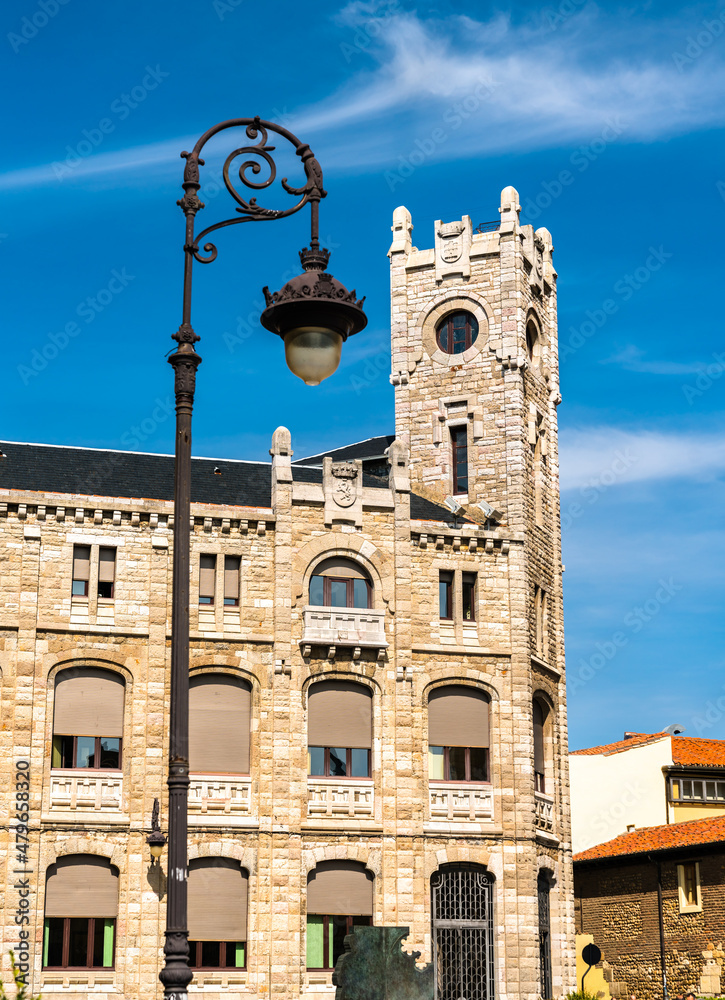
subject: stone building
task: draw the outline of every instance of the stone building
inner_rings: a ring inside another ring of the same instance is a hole
[[[563,995],[574,982],[572,873],[569,825],[557,448],[558,381],[555,276],[549,232],[520,225],[517,191],[505,188],[496,226],[436,222],[431,249],[413,248],[408,210],[395,210],[390,252],[395,436],[293,464],[290,433],[279,427],[272,437],[271,464],[201,459],[193,461],[190,756],[189,915],[195,996],[331,996],[331,969],[346,933],[362,923],[409,925],[408,947],[435,961],[439,998],[515,1000]],[[165,912],[165,855],[153,865],[146,842],[156,797],[165,829],[170,637],[173,460],[167,456],[9,443],[0,446],[0,576],[2,949],[14,948],[43,997],[156,999]]]
[[[574,855],[577,933],[592,939],[603,953],[598,971],[603,995],[615,997],[637,996],[638,1000],[656,1000],[663,996],[664,977],[670,997],[688,993],[721,996],[725,933],[725,816],[715,816],[635,830]],[[588,974],[587,990],[595,989],[595,975]]]

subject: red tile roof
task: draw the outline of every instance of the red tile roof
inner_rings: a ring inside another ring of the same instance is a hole
[[[674,764],[695,767],[725,767],[725,740],[717,740],[679,736],[672,736],[667,732],[650,734],[631,734],[629,738],[605,745],[573,751],[573,755],[608,755],[625,751],[659,741],[667,737],[671,740],[672,759]]]
[[[725,816],[716,816],[711,818],[695,820],[660,826],[643,828],[626,833],[607,842],[597,845],[574,855],[574,862],[586,861],[669,850],[689,846],[697,846],[721,842],[725,845]]]

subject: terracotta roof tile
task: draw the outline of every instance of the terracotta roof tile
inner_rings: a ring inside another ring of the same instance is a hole
[[[725,767],[725,740],[717,740],[679,736],[672,736],[665,732],[650,734],[633,734],[628,738],[609,744],[573,751],[573,755],[610,755],[655,742],[669,736],[671,741],[672,759],[674,764],[693,767]]]
[[[578,853],[574,855],[574,861],[578,862],[669,850],[690,846],[697,846],[721,842],[725,843],[725,816],[717,816],[712,818],[693,820],[674,824],[638,829]]]

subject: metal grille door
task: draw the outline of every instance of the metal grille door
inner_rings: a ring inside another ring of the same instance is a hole
[[[546,1000],[552,996],[551,952],[550,931],[550,884],[546,876],[540,875],[537,882],[538,892],[539,940],[539,985],[541,996]]]
[[[436,972],[436,1000],[494,1000],[493,921],[493,902],[492,879],[487,872],[472,866],[445,868],[435,873],[432,879],[432,910],[435,966]]]

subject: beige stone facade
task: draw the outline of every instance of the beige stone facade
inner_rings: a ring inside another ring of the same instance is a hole
[[[191,595],[198,594],[200,555],[241,556],[239,607],[225,607],[220,581],[215,605],[191,607],[191,672],[227,673],[251,686],[249,775],[191,775],[189,858],[219,856],[237,860],[248,874],[247,967],[197,973],[189,995],[209,997],[330,997],[331,974],[305,968],[307,876],[321,860],[358,860],[373,876],[373,923],[410,926],[409,947],[432,959],[431,876],[444,865],[471,863],[493,876],[494,981],[497,1000],[531,1000],[540,995],[537,875],[546,871],[550,883],[552,995],[561,996],[574,986],[574,938],[569,817],[556,421],[558,394],[555,276],[549,232],[518,224],[518,193],[509,187],[503,193],[499,229],[473,234],[470,219],[436,226],[433,249],[412,248],[410,215],[396,209],[391,250],[392,364],[397,426],[387,480],[366,475],[363,461],[324,460],[320,471],[292,464],[289,436],[282,428],[273,435],[272,468],[222,461],[202,466],[193,511]],[[172,504],[164,490],[111,489],[127,466],[117,453],[57,449],[57,466],[78,461],[94,468],[85,488],[66,491],[59,482],[31,483],[10,443],[0,467],[0,669],[0,796],[0,947],[28,950],[31,984],[47,998],[158,998],[165,909],[166,854],[154,867],[146,843],[154,798],[161,798],[161,827],[165,830],[170,644]],[[106,857],[119,872],[114,969],[42,969],[45,874],[57,858],[70,854]],[[111,669],[125,681],[122,769],[106,772],[51,768],[55,683],[68,667]],[[307,778],[308,692],[322,679],[356,680],[372,694],[371,774],[369,780]],[[445,684],[472,686],[490,698],[490,772],[486,783],[428,781],[428,698]],[[373,588],[369,611],[310,607],[310,576],[321,560],[336,556],[358,563]],[[457,309],[478,319],[478,339],[462,353],[448,355],[436,342],[436,324]],[[466,428],[469,483],[457,519],[443,503],[452,492],[451,428]],[[246,471],[266,481],[266,494],[216,501],[216,488]],[[533,698],[545,707],[545,791],[535,791]],[[96,597],[99,546],[117,549],[113,600]],[[72,599],[73,545],[91,546],[88,597]],[[451,619],[439,615],[439,573],[454,580]],[[461,614],[461,580],[476,573],[474,616]],[[22,846],[25,761],[29,766],[29,848]]]

